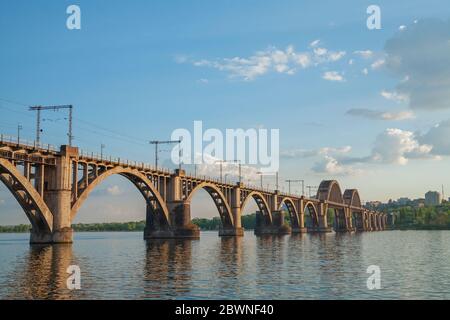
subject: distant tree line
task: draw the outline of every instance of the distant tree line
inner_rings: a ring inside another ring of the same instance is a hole
[[[139,221],[137,222],[111,223],[97,223],[83,224],[85,223],[73,224],[72,227],[75,232],[93,232],[116,231],[143,231],[145,227],[145,221]],[[22,233],[29,232],[31,228],[31,225],[18,225],[16,226],[0,226],[0,233]]]
[[[450,229],[450,203],[445,203],[438,206],[415,207],[407,206],[397,207],[392,209],[388,208],[386,212],[395,214],[395,228],[402,229],[416,229],[431,230],[435,229],[446,230]]]
[[[215,217],[211,219],[203,218],[196,218],[192,219],[192,223],[193,223],[200,227],[200,229],[205,231],[212,230],[219,230],[221,224],[221,220],[220,217]],[[256,222],[256,215],[255,213],[247,215],[243,215],[241,218],[242,227],[247,230],[252,230],[255,228]]]
[[[395,217],[394,228],[398,229],[435,230],[450,230],[450,203],[445,203],[438,206],[417,208],[409,206],[401,206],[386,207],[383,211],[389,213],[393,213]],[[88,224],[82,223],[71,225],[75,232],[95,232],[118,231],[143,231],[145,227],[145,221],[139,221],[135,222],[111,223],[92,223]],[[214,230],[219,230],[221,223],[220,217],[215,217],[211,219],[201,218],[195,218],[191,221],[205,231]],[[0,226],[0,233],[25,233],[30,231],[31,226],[22,224],[14,226]],[[241,219],[243,228],[247,230],[254,230],[256,222],[256,213],[247,215],[243,215]],[[334,218],[332,214],[328,214],[329,222],[331,226]],[[285,222],[290,224],[289,214],[285,213]]]

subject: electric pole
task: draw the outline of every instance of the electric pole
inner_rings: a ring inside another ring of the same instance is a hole
[[[238,163],[239,167],[239,185],[242,181],[242,173],[241,168],[242,164],[241,160],[235,160],[232,162]]]
[[[155,169],[158,170],[158,146],[161,144],[168,144],[181,143],[181,140],[177,140],[161,141],[153,140],[155,141],[151,141],[148,143],[155,145]]]
[[[23,128],[24,127],[20,124],[18,124],[17,129],[17,144],[20,144],[20,132]]]
[[[62,109],[68,109],[69,111],[69,117],[68,134],[69,146],[72,146],[73,138],[72,132],[73,112],[73,106],[71,105],[59,105],[55,106],[35,106],[29,107],[29,111],[35,111],[37,112],[36,123],[36,143],[38,147],[40,144],[40,135],[42,131],[41,128],[41,111],[46,110],[51,110],[56,111]]]
[[[296,180],[292,180],[289,179],[285,181],[288,182],[289,194],[291,193],[291,183],[295,183],[300,182],[302,183],[302,195],[304,195],[304,180],[300,179]]]
[[[101,144],[101,152],[100,159],[103,160],[103,151],[105,147],[105,144]]]
[[[279,191],[279,173],[277,170],[276,175],[276,190]]]
[[[309,198],[311,198],[311,191],[312,189],[316,189],[319,187],[315,186],[306,186],[306,187],[308,190]]]
[[[260,186],[262,190],[263,188],[263,172],[257,172],[258,175],[260,175]]]
[[[220,163],[220,180],[222,184],[223,176],[223,163],[227,161],[223,160],[218,160],[214,162],[216,163]]]

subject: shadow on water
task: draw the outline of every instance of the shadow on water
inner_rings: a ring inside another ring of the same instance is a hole
[[[163,299],[169,297],[176,297],[180,295],[188,295],[191,287],[192,273],[192,240],[150,240],[146,242],[146,253],[144,269],[144,299]]]
[[[28,252],[22,259],[18,260],[12,272],[8,278],[9,293],[5,298],[24,299],[78,299],[83,298],[81,291],[71,290],[67,289],[67,279],[71,275],[67,273],[67,269],[70,265],[75,264],[74,259],[72,245],[62,245],[31,245]]]

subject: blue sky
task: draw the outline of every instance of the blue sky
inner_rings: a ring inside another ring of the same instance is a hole
[[[27,111],[26,105],[74,104],[75,108],[74,142],[83,149],[99,152],[101,142],[106,145],[105,153],[141,161],[153,161],[153,151],[147,140],[169,138],[172,131],[178,128],[192,129],[194,120],[202,120],[206,128],[279,128],[281,139],[281,178],[304,178],[309,185],[317,185],[323,179],[337,178],[343,186],[360,189],[364,200],[385,200],[402,196],[419,197],[430,189],[437,190],[443,183],[450,191],[449,146],[445,139],[450,130],[449,118],[450,52],[450,8],[445,1],[220,1],[64,1],[32,2],[19,0],[0,2],[0,99],[0,132],[14,136],[18,122],[23,125],[22,137],[34,139],[34,115]],[[126,220],[144,215],[137,191],[119,178],[111,178],[86,205],[79,219],[90,220]],[[47,113],[43,125],[43,141],[57,145],[66,142],[64,113]],[[0,185],[0,224],[21,222],[20,209],[4,188]],[[366,9],[372,3],[381,7],[382,30],[368,30]],[[81,30],[68,30],[66,9],[71,3],[81,7]],[[212,216],[210,203],[200,195],[194,210],[201,216]],[[88,210],[106,213],[92,218]]]

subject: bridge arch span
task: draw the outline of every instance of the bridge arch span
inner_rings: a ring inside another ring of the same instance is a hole
[[[350,205],[354,207],[357,207],[362,208],[362,205],[358,190],[356,189],[346,189],[343,195],[343,197],[345,204]]]
[[[169,212],[164,200],[152,182],[143,174],[137,170],[118,166],[104,171],[93,180],[89,182],[88,186],[82,190],[82,191],[72,204],[71,213],[71,221],[73,221],[82,205],[87,199],[93,190],[107,178],[114,175],[119,175],[124,177],[136,186],[146,201],[148,205],[150,204],[154,205],[154,213],[161,213],[162,223],[169,225]]]
[[[283,205],[285,205],[287,207],[290,218],[291,224],[294,227],[298,227],[300,224],[298,214],[298,210],[294,202],[291,198],[287,197],[285,197],[280,201],[279,210],[281,210]]]
[[[317,199],[323,201],[336,202],[334,203],[344,204],[344,201],[339,183],[335,180],[325,180],[323,181],[322,181],[317,192]]]
[[[202,189],[206,191],[210,195],[216,206],[218,210],[224,227],[230,227],[235,225],[231,209],[225,196],[221,190],[214,184],[207,182],[203,182],[194,187],[190,192],[186,200],[187,204],[191,202],[194,195],[198,190]]]
[[[311,201],[309,201],[304,204],[303,212],[305,212],[305,216],[307,211],[309,212],[309,216],[311,220],[312,226],[310,227],[317,228],[319,227],[319,212],[317,207],[315,203]]]
[[[41,196],[34,187],[11,162],[4,159],[0,159],[0,179],[16,199],[29,219],[32,226],[32,233],[37,234],[51,234],[53,227],[53,216],[51,212]]]
[[[256,191],[252,191],[244,198],[241,204],[241,211],[243,210],[250,199],[254,199],[254,201],[255,201],[267,224],[272,224],[272,216],[270,208],[268,203],[264,197],[261,193]]]

